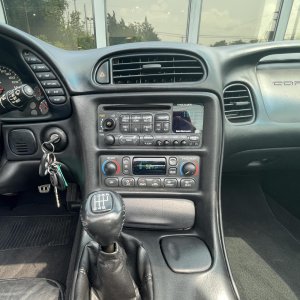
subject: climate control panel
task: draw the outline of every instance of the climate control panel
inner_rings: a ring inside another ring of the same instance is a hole
[[[200,156],[136,156],[130,155],[126,156],[118,155],[105,155],[100,157],[100,174],[101,186],[119,189],[183,189],[189,191],[194,191],[198,190],[200,181]]]

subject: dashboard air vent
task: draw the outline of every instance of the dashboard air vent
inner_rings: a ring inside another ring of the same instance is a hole
[[[223,96],[224,100],[224,105],[225,115],[228,120],[233,123],[243,123],[253,121],[254,117],[254,108],[252,96],[250,91],[248,87],[243,84],[238,83],[232,84],[227,86],[224,90]]]
[[[145,84],[166,83],[189,82],[194,82],[202,80],[204,78],[206,71],[202,62],[197,57],[185,54],[171,53],[148,53],[124,55],[112,58],[112,76],[114,84]]]

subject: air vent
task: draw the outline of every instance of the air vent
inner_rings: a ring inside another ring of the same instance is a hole
[[[202,80],[205,75],[205,69],[201,61],[197,57],[185,54],[163,53],[145,53],[141,54],[135,54],[120,56],[112,58],[112,73],[113,83],[118,84],[146,84],[167,83],[190,82],[194,82]]]
[[[237,83],[236,84],[232,84],[226,87],[223,95],[224,101],[225,115],[228,120],[233,123],[242,123],[249,122],[253,121],[254,117],[254,108],[252,96],[250,91],[246,85]]]

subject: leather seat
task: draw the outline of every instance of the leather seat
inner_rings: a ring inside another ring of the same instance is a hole
[[[60,285],[55,281],[47,279],[39,278],[24,278],[20,279],[10,279],[0,280],[0,299],[3,300],[63,300],[64,296],[63,291]]]

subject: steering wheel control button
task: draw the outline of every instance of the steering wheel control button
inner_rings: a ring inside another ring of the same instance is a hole
[[[195,180],[193,179],[182,179],[181,182],[181,187],[184,188],[188,188],[190,189],[195,188]]]
[[[52,104],[62,104],[66,102],[66,97],[64,96],[51,96],[50,95],[49,100]]]
[[[101,84],[109,84],[110,82],[109,62],[110,61],[104,61],[99,67],[96,74],[96,81]]]
[[[129,177],[127,178],[123,178],[122,181],[122,186],[125,187],[134,187],[135,183],[134,178],[129,178]]]
[[[30,66],[33,71],[36,72],[40,72],[49,71],[49,68],[44,64],[31,64]]]
[[[147,180],[144,178],[139,178],[137,182],[137,185],[140,187],[147,187]]]
[[[61,96],[65,94],[63,89],[61,88],[47,88],[49,89],[45,89],[46,94],[49,96]]]
[[[39,72],[41,73],[36,73],[37,78],[40,80],[51,80],[56,79],[55,75],[51,72]]]
[[[109,187],[118,187],[119,185],[118,178],[110,177],[112,178],[106,178],[105,181],[105,185]]]
[[[44,80],[46,81],[41,81],[42,86],[45,87],[54,88],[59,87],[61,86],[58,80]]]
[[[177,158],[175,157],[170,157],[169,160],[169,165],[172,166],[176,166],[177,164]]]
[[[113,199],[110,193],[102,192],[101,192],[92,196],[91,203],[91,209],[93,213],[103,213],[111,211],[113,207]]]
[[[30,52],[28,51],[26,51],[22,54],[24,54],[24,58],[27,63],[30,64],[34,64],[41,63],[41,60],[36,56]]]

